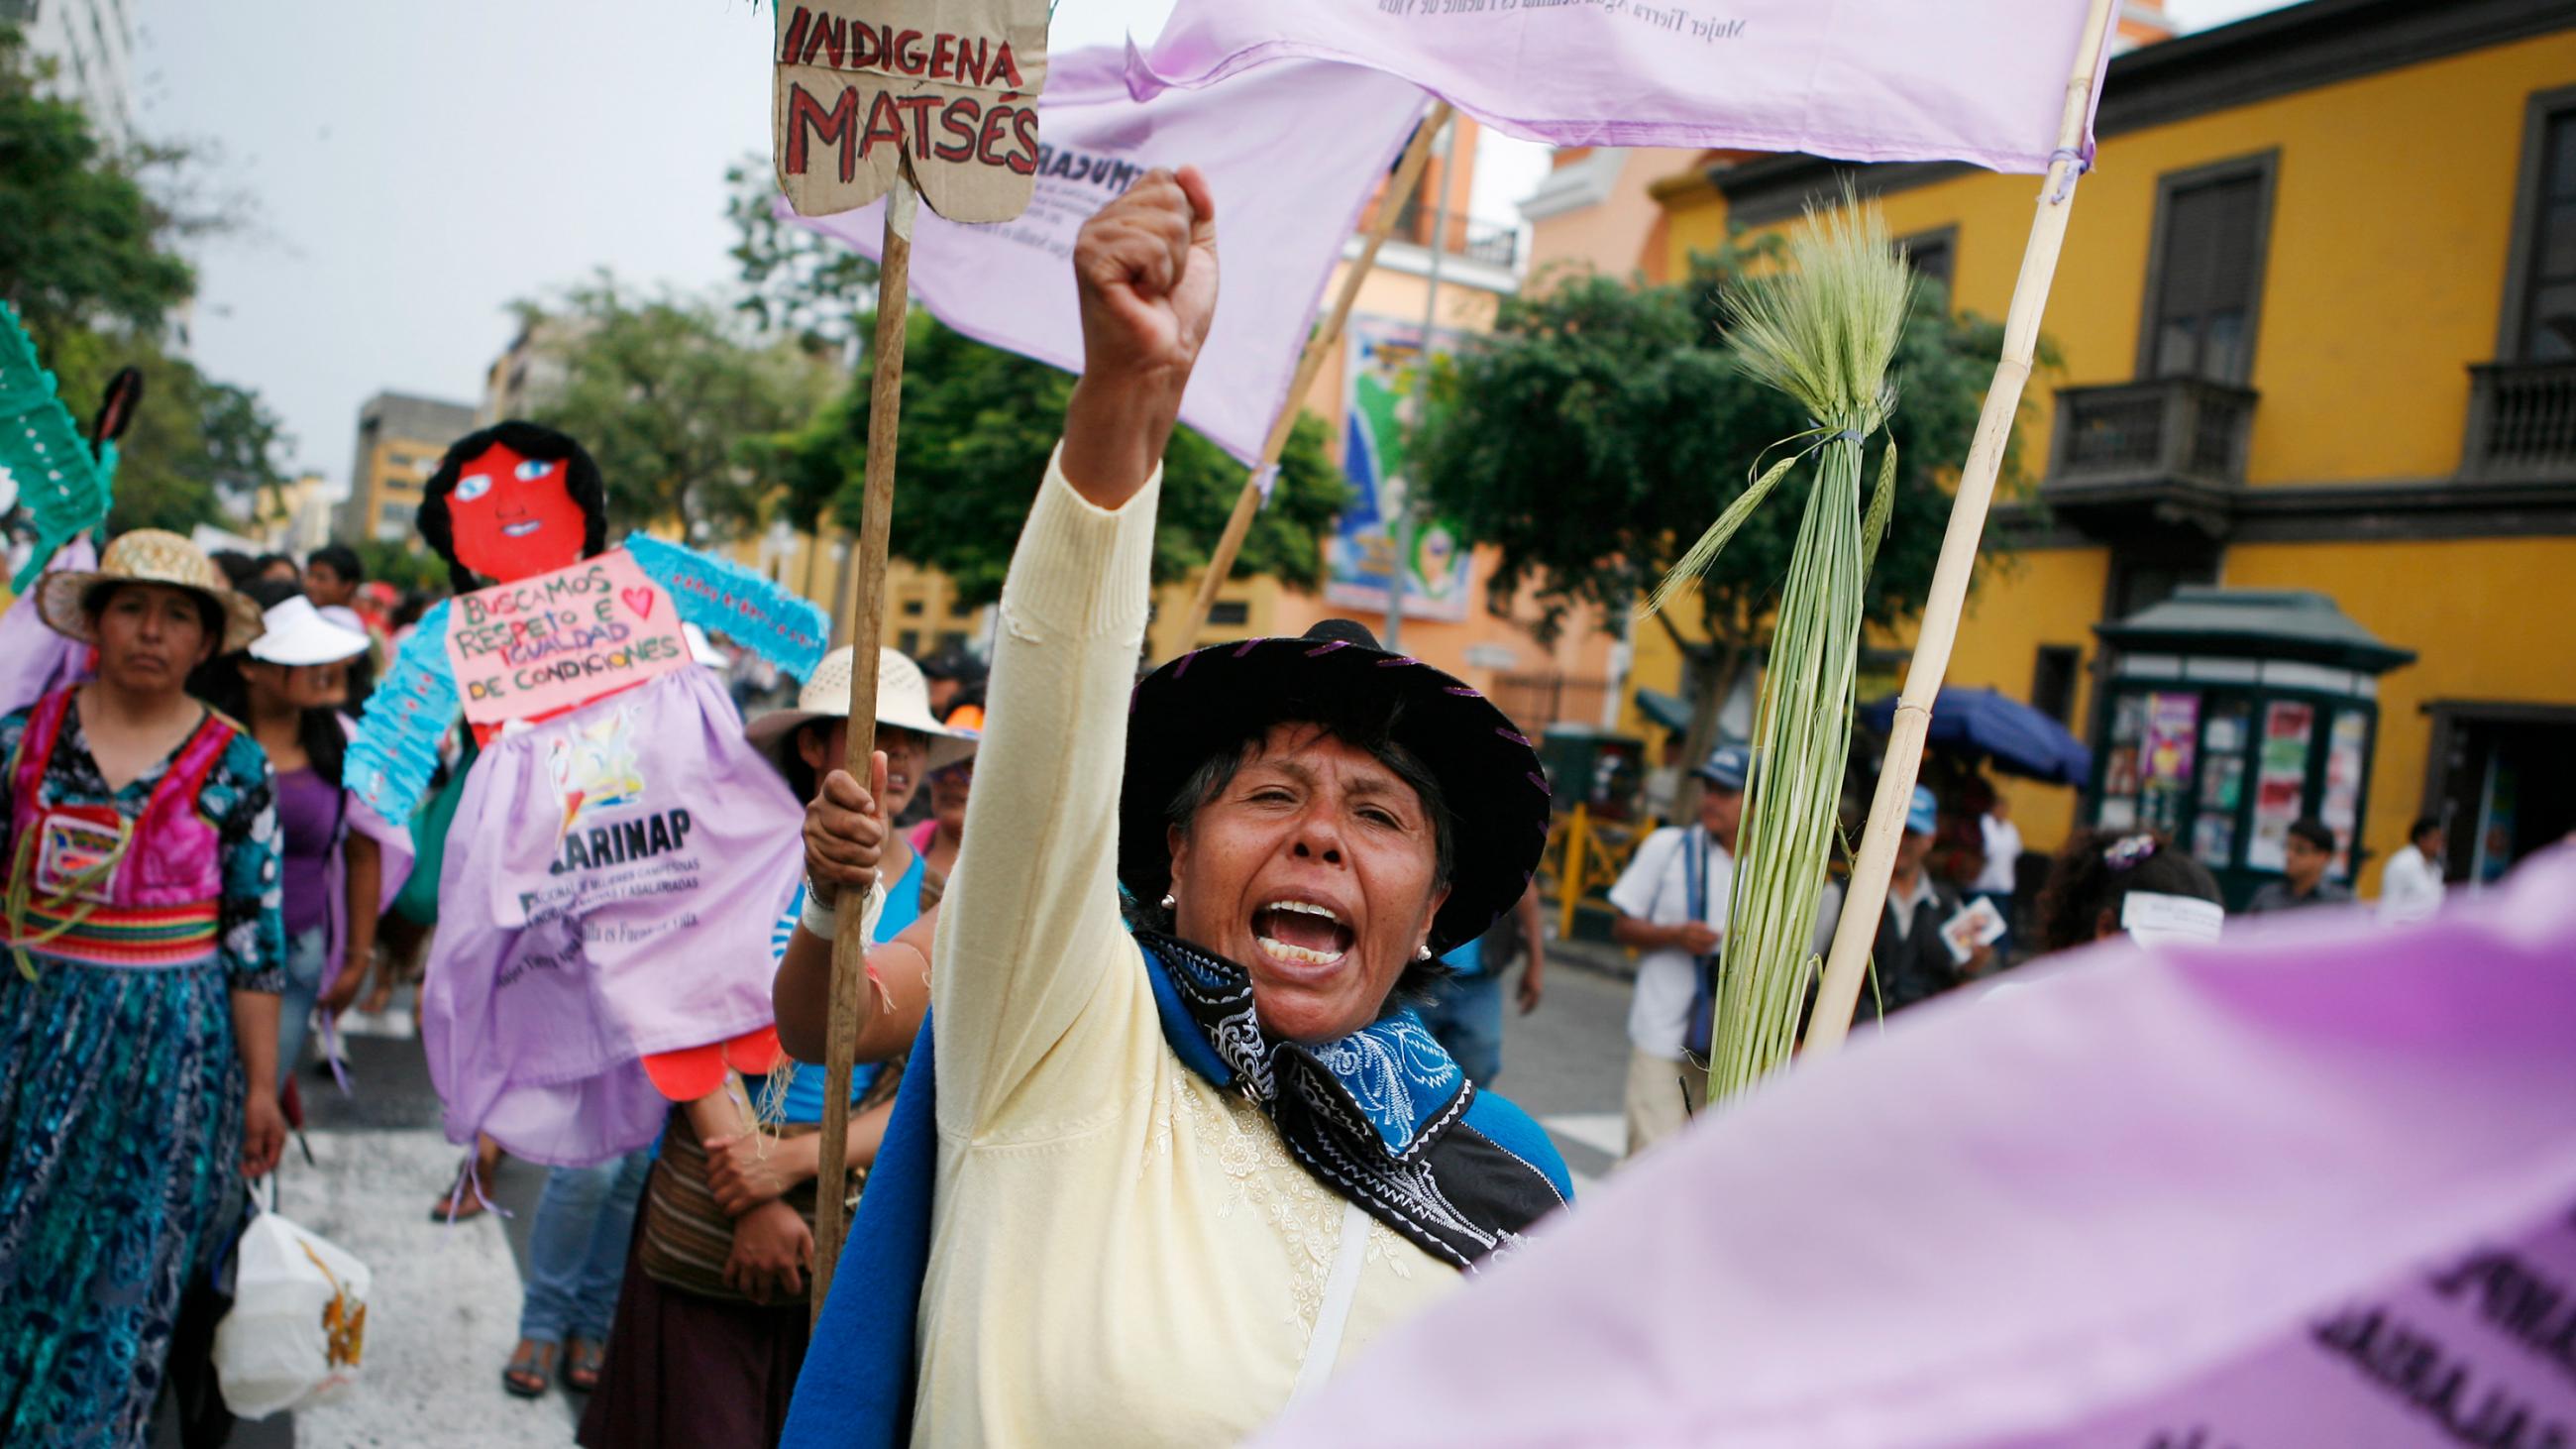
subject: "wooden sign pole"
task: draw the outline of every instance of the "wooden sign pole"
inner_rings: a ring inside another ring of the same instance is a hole
[[[887,548],[896,464],[907,321],[910,238],[919,199],[907,175],[887,196],[880,268],[862,517],[857,544],[846,767],[856,779],[870,782]],[[865,995],[865,956],[868,946],[863,903],[845,891],[835,903],[839,911],[830,978],[825,1100],[821,1131],[810,1309],[819,1319],[847,1232],[846,1143],[857,1038]]]
[[[2050,167],[2007,316],[2002,351],[1959,484],[1866,826],[1803,1046],[1807,1056],[1826,1056],[1839,1048],[1847,1034],[1892,872],[1893,858],[1917,778],[1932,707],[1949,662],[2000,464],[2032,366],[2038,328],[2068,225],[2084,131],[2110,20],[2110,0],[2090,0],[2086,35],[2069,76],[2056,157]]]
[[[1330,314],[1302,350],[1286,396],[1265,442],[1261,458],[1245,483],[1195,594],[1177,652],[1194,649],[1218,593],[1263,502],[1262,481],[1278,463],[1308,393],[1341,334],[1358,293],[1406,200],[1412,195],[1430,155],[1434,139],[1451,118],[1452,108],[1445,100],[1434,104],[1424,116],[1382,196],[1361,252],[1347,270]]]

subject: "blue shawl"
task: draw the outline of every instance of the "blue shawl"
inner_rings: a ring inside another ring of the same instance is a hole
[[[1248,972],[1228,961],[1161,933],[1138,931],[1167,1043],[1185,1065],[1216,1087],[1244,1091],[1268,1113],[1293,1155],[1317,1179],[1432,1255],[1466,1272],[1514,1245],[1533,1220],[1572,1200],[1571,1176],[1543,1129],[1508,1100],[1476,1089],[1414,1013],[1401,1009],[1336,1042],[1310,1047],[1268,1036],[1255,1018]],[[937,1143],[933,1033],[925,1020],[803,1366],[782,1443],[783,1449],[895,1449],[912,1439],[918,1302],[930,1245]]]

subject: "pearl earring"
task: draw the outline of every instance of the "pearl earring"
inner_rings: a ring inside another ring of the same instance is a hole
[[[1176,904],[1175,897],[1168,892],[1162,896],[1159,904],[1163,910],[1168,911],[1175,909]]]
[[[1431,953],[1426,943],[1417,949],[1416,957],[1417,961],[1427,961],[1431,959]]]

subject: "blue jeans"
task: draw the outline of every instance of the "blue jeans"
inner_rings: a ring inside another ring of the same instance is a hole
[[[1469,1079],[1481,1086],[1489,1086],[1500,1071],[1503,1031],[1502,983],[1499,975],[1487,972],[1471,976],[1452,977],[1433,988],[1432,1000],[1418,1013]]]
[[[327,951],[327,925],[318,925],[287,939],[285,964],[286,984],[281,994],[276,1056],[277,1084],[281,1090],[299,1065],[320,991]]]
[[[653,1156],[648,1148],[586,1168],[551,1168],[531,1229],[528,1275],[519,1330],[522,1338],[544,1343],[560,1343],[568,1336],[604,1344],[610,1329],[640,1195]]]

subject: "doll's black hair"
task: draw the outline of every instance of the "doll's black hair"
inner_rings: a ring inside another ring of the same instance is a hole
[[[499,444],[525,457],[545,461],[567,461],[566,485],[585,517],[583,558],[606,552],[607,519],[603,479],[595,462],[579,442],[553,429],[516,419],[506,420],[460,438],[447,449],[436,472],[425,483],[416,521],[424,542],[449,565],[453,589],[460,594],[483,586],[483,581],[455,558],[449,500],[464,465]]]

